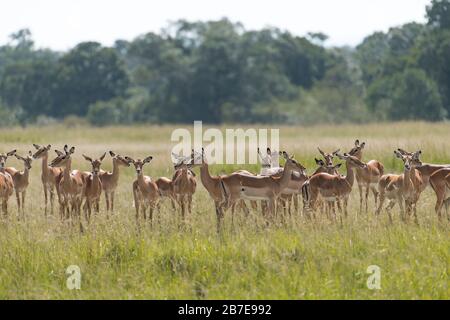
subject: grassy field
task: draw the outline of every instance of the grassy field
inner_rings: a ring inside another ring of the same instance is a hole
[[[61,223],[56,213],[45,219],[43,209],[43,193],[40,178],[40,160],[33,163],[27,201],[26,220],[17,221],[15,197],[10,198],[10,216],[0,221],[0,299],[111,299],[395,299],[450,299],[450,221],[439,222],[434,211],[435,196],[429,187],[422,195],[419,204],[419,224],[400,222],[398,208],[394,208],[394,225],[389,225],[386,213],[376,219],[373,213],[373,197],[368,215],[357,213],[359,198],[356,185],[351,196],[349,217],[340,225],[320,216],[315,222],[306,221],[299,213],[266,227],[259,212],[254,211],[249,219],[240,213],[232,227],[230,216],[226,216],[223,232],[218,236],[215,227],[216,220],[213,204],[199,180],[192,216],[188,216],[188,228],[179,229],[179,213],[171,210],[169,204],[165,202],[152,225],[136,228],[131,187],[136,174],[132,168],[122,169],[114,216],[107,219],[102,198],[101,211],[82,234],[74,227]],[[387,172],[401,172],[403,163],[393,156],[393,150],[399,147],[409,150],[422,150],[424,162],[450,163],[450,124],[397,123],[362,126],[348,125],[344,126],[280,127],[280,147],[292,153],[312,172],[318,146],[327,151],[336,150],[349,151],[356,137],[366,142],[364,160],[377,159],[384,164]],[[166,126],[103,128],[66,128],[60,127],[0,129],[0,153],[17,148],[20,155],[32,149],[31,143],[48,144],[61,149],[65,143],[77,146],[73,168],[88,169],[90,165],[80,157],[82,153],[96,157],[108,150],[135,157],[153,155],[155,160],[145,168],[145,174],[154,177],[171,176],[173,171],[170,165],[170,136],[174,127]],[[81,290],[69,290],[66,286],[66,267],[77,264],[82,270]],[[369,290],[366,285],[367,277],[366,268],[377,264],[381,269],[381,290]],[[239,166],[216,166],[211,168],[214,173],[230,172]],[[104,162],[104,169],[112,169],[109,155]],[[21,164],[11,157],[9,165],[21,168]],[[260,169],[253,165],[245,167],[256,172]]]

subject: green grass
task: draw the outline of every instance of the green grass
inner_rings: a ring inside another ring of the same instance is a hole
[[[73,299],[113,298],[126,299],[425,299],[449,299],[450,225],[448,221],[439,222],[434,212],[435,196],[429,188],[422,195],[419,204],[419,224],[400,222],[397,207],[394,211],[394,224],[390,225],[385,214],[376,219],[371,209],[368,215],[358,213],[358,194],[355,186],[350,205],[350,216],[340,225],[320,216],[312,223],[296,213],[267,227],[258,212],[253,212],[249,218],[239,212],[233,227],[229,214],[225,219],[223,232],[218,236],[215,229],[216,219],[212,202],[200,182],[194,198],[194,210],[185,228],[179,228],[179,213],[173,212],[166,202],[152,224],[136,227],[132,202],[131,184],[135,175],[131,168],[123,168],[116,203],[116,213],[107,220],[103,200],[102,209],[82,235],[77,229],[61,222],[56,214],[44,218],[42,189],[40,181],[40,163],[34,162],[27,199],[27,221],[17,221],[15,198],[10,199],[10,216],[0,222],[0,299]],[[401,163],[392,156],[395,148],[422,149],[424,162],[450,163],[449,124],[397,123],[363,126],[281,127],[281,148],[295,153],[297,159],[313,171],[317,145],[328,151],[338,148],[348,152],[356,138],[367,142],[364,159],[376,158],[383,162],[388,173],[401,171]],[[154,160],[144,171],[153,177],[171,176],[170,159],[170,136],[173,126],[141,127],[90,128],[65,128],[61,127],[1,129],[0,153],[16,147],[21,154],[31,148],[31,143],[50,144],[59,148],[66,143],[77,146],[73,167],[88,169],[88,163],[82,159],[81,152],[95,156],[109,149],[132,156],[154,155]],[[67,290],[65,269],[70,265],[79,265],[82,273],[81,290]],[[381,269],[381,290],[369,290],[366,285],[367,277],[366,270],[369,265],[378,265]],[[212,166],[213,172],[230,172],[240,166]],[[21,167],[20,163],[12,159],[9,165]],[[107,157],[104,168],[110,169],[110,161]],[[245,166],[256,172],[257,166]],[[371,197],[370,208],[374,205]]]

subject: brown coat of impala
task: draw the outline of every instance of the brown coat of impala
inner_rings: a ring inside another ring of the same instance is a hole
[[[46,216],[48,208],[48,200],[50,200],[51,214],[53,214],[54,202],[54,194],[56,189],[58,203],[60,199],[59,190],[59,182],[62,177],[62,173],[63,169],[59,167],[50,167],[48,164],[48,153],[51,149],[51,145],[43,146],[32,144],[37,150],[33,155],[33,159],[37,160],[42,159],[41,181],[42,181],[44,193],[45,208],[44,211]]]
[[[384,172],[384,167],[379,161],[375,160],[369,160],[364,168],[356,168],[356,179],[358,186],[360,198],[360,212],[362,212],[363,200],[363,188],[365,188],[365,195],[364,199],[365,205],[365,211],[367,214],[368,208],[368,203],[369,191],[371,190],[374,196],[375,208],[377,207],[378,195],[379,193],[377,189],[379,180],[383,176]],[[365,142],[360,143],[359,140],[355,140],[355,145],[352,149],[348,154],[354,156],[360,160],[362,160],[362,151],[365,146]]]
[[[197,183],[195,178],[189,169],[187,164],[183,164],[174,176],[173,180],[173,188],[176,199],[181,209],[181,214],[184,221],[186,209],[186,206],[190,215],[191,214],[192,206],[192,197],[196,190]]]
[[[325,173],[319,173],[314,175],[305,183],[303,192],[306,209],[310,208],[313,210],[317,210],[317,200],[320,195],[323,200],[328,203],[328,207],[334,207],[336,200],[340,208],[340,200],[343,200],[345,216],[347,212],[348,199],[353,187],[355,176],[354,169],[359,168],[363,168],[367,165],[363,163],[357,158],[346,153],[342,155],[336,154],[339,158],[346,161],[346,168],[347,172],[345,176]]]
[[[297,162],[293,157],[289,157],[286,152],[282,152],[283,155],[286,161],[282,175],[280,177],[266,176],[253,176],[238,174],[233,174],[221,178],[224,184],[224,190],[227,198],[226,202],[228,206],[241,199],[246,200],[263,200],[268,201],[268,211],[273,216],[276,212],[276,202],[280,195],[288,186],[292,176],[293,171],[298,171],[302,172],[307,169]]]
[[[84,182],[85,183],[84,192],[85,203],[83,208],[86,219],[88,222],[90,219],[93,206],[96,213],[99,214],[99,203],[103,187],[103,185],[100,176],[100,168],[103,161],[106,155],[106,152],[99,158],[94,160],[90,157],[83,155],[84,159],[89,162],[90,162],[92,169],[91,173],[85,177]]]
[[[80,214],[84,188],[84,177],[82,172],[78,170],[72,170],[72,161],[71,156],[75,151],[75,146],[68,150],[68,145],[64,145],[64,152],[55,150],[58,156],[51,162],[50,167],[63,167],[63,173],[58,187],[60,194],[60,212],[61,218],[67,218],[75,213],[80,220]]]
[[[112,172],[105,171],[101,170],[99,174],[101,181],[103,190],[105,195],[106,207],[107,212],[114,210],[114,201],[115,191],[117,188],[119,180],[119,175],[120,167],[129,167],[130,163],[122,156],[117,154],[110,150],[109,153],[112,158],[113,167]]]
[[[13,193],[14,189],[14,185],[13,180],[10,174],[6,170],[6,162],[8,157],[12,156],[16,153],[16,149],[5,154],[0,153],[0,199],[2,203],[2,210],[4,215],[7,216],[8,212],[8,202],[9,198]]]
[[[24,166],[24,170],[20,171],[12,167],[4,169],[11,175],[13,180],[17,203],[19,213],[25,214],[25,208],[24,210],[25,203],[26,193],[29,183],[29,172],[32,167],[31,165],[33,160],[31,151],[29,151],[29,155],[26,157],[22,157],[16,154],[15,153],[15,157],[19,160],[23,162]]]
[[[132,187],[133,189],[134,203],[136,211],[136,221],[139,222],[139,213],[141,208],[145,220],[147,219],[146,212],[147,208],[149,211],[149,217],[151,222],[153,218],[153,213],[154,209],[158,207],[160,196],[157,184],[150,177],[143,174],[143,166],[146,164],[151,162],[153,158],[152,156],[147,157],[143,160],[139,159],[135,160],[127,156],[125,159],[129,162],[133,164],[136,170],[137,178],[133,183]]]
[[[429,178],[429,182],[432,188],[436,195],[436,199],[435,210],[440,220],[442,217],[442,208],[445,204],[446,213],[448,218],[450,219],[448,207],[449,209],[450,202],[450,167],[446,168],[443,168],[433,173]]]
[[[421,192],[419,186],[421,182],[421,176],[419,172],[416,168],[421,166],[422,164],[419,159],[420,151],[413,154],[402,153],[400,149],[394,151],[394,154],[404,162],[404,171],[402,175],[390,174],[384,175],[380,178],[379,183],[380,201],[375,214],[379,215],[381,211],[386,197],[390,201],[386,209],[388,213],[390,221],[392,222],[391,209],[398,203],[402,214],[402,218],[406,218],[403,203],[404,201],[408,215],[413,210],[417,222],[416,205]]]

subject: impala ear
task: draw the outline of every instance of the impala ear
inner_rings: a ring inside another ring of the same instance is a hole
[[[128,156],[125,156],[124,159],[130,163],[135,163],[135,160]]]
[[[360,145],[360,148],[363,149],[364,149],[366,143],[364,142],[363,141]]]
[[[323,160],[315,158],[315,161],[317,165],[321,166],[325,165],[324,164]]]
[[[143,163],[150,163],[152,161],[153,157],[151,156],[146,157],[143,161]]]
[[[268,155],[271,155],[271,150],[268,146],[266,151]]]
[[[106,155],[106,151],[99,159],[101,161],[103,161]]]
[[[49,145],[51,144],[47,145],[46,149],[49,150],[51,149],[51,145]]]
[[[340,163],[336,165],[332,168],[336,169],[339,169],[342,165],[342,163]]]
[[[325,154],[320,148],[320,147],[317,148],[318,150],[321,155],[325,156]]]
[[[13,150],[7,153],[8,158],[10,156],[12,156],[16,154],[16,150]]]
[[[395,154],[397,158],[402,159],[402,152],[398,150],[400,150],[401,149],[397,150],[394,150],[394,154]]]
[[[72,149],[69,150],[70,155],[71,153],[72,155],[75,151],[75,147],[74,146],[70,148]]]
[[[38,151],[40,148],[40,146],[36,144],[33,143],[33,145]]]
[[[340,151],[340,149],[338,149],[332,153],[333,156],[337,156],[335,155],[338,154]]]
[[[113,151],[109,151],[109,153],[111,157],[115,157],[116,155]]]
[[[56,149],[54,150],[57,155],[57,156],[61,156],[65,154],[64,153]]]
[[[359,139],[355,140],[355,146],[358,147],[359,145]]]
[[[31,158],[32,156],[32,152],[33,151],[29,150],[28,154]]]
[[[294,153],[292,156],[290,156],[291,161],[293,158],[294,160],[295,155]]]
[[[19,160],[24,161],[26,160],[22,157],[16,154],[13,155]]]
[[[66,146],[65,144],[63,149],[66,153],[67,155],[68,151],[68,146],[66,143]]]
[[[83,155],[84,159],[90,162],[92,162],[92,159],[89,157],[83,154],[82,157]]]

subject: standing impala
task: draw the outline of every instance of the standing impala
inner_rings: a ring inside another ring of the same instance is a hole
[[[114,210],[114,201],[115,191],[118,185],[119,177],[119,171],[121,166],[125,167],[129,167],[130,163],[126,159],[120,155],[116,154],[112,151],[109,151],[110,156],[112,157],[113,167],[112,172],[109,172],[101,170],[99,174],[102,185],[103,190],[105,194],[106,208],[107,212]]]
[[[420,151],[413,154],[404,153],[399,149],[394,151],[394,154],[404,162],[404,173],[399,175],[394,174],[390,174],[382,176],[379,182],[380,200],[376,213],[379,215],[382,209],[385,198],[389,198],[389,203],[386,209],[388,213],[390,221],[392,222],[392,218],[391,211],[395,204],[399,204],[403,220],[413,210],[417,222],[416,206],[420,193],[418,185],[416,181],[421,180],[420,173],[415,169],[423,164],[419,160]],[[407,211],[407,215],[405,215],[403,204],[403,200],[405,203]]]
[[[25,203],[26,191],[29,184],[29,171],[31,168],[32,160],[33,160],[31,151],[29,151],[29,155],[26,157],[22,157],[16,154],[15,153],[15,157],[19,160],[23,162],[24,166],[24,170],[20,171],[12,167],[7,168],[5,169],[12,177],[17,200],[18,212],[25,216]]]
[[[48,194],[50,194],[50,200],[51,212],[53,215],[54,201],[54,193],[56,188],[58,200],[59,201],[60,196],[58,188],[59,186],[59,182],[62,176],[63,169],[59,167],[50,167],[48,164],[48,153],[51,148],[51,145],[45,146],[40,146],[36,144],[32,144],[37,150],[33,155],[33,160],[42,159],[42,167],[41,180],[43,185],[45,205],[45,215],[47,214],[48,200]]]
[[[185,220],[185,212],[187,206],[189,214],[191,214],[192,206],[192,197],[196,190],[197,183],[194,177],[189,170],[187,161],[182,163],[179,174],[174,177],[173,182],[173,189],[176,196],[177,201],[181,208],[182,219]]]
[[[359,168],[364,168],[366,165],[357,158],[345,153],[343,155],[337,154],[338,157],[346,162],[346,168],[347,172],[345,176],[337,175],[333,175],[326,173],[319,173],[312,176],[303,186],[304,203],[306,207],[305,209],[316,209],[316,204],[319,194],[328,205],[328,210],[333,210],[335,214],[334,207],[337,200],[338,207],[341,211],[339,200],[343,200],[344,212],[347,217],[347,213],[348,199],[354,183],[354,169]],[[335,168],[337,169],[339,165]]]
[[[89,175],[85,177],[85,182],[84,193],[85,203],[83,208],[86,219],[89,223],[91,217],[92,207],[94,207],[96,213],[99,214],[99,203],[102,190],[103,186],[100,176],[100,168],[103,161],[106,155],[106,152],[99,158],[94,160],[90,157],[83,155],[85,160],[91,163],[92,171]]]
[[[145,221],[147,219],[146,214],[146,210],[149,209],[149,214],[150,222],[152,222],[153,214],[154,209],[158,206],[159,199],[160,197],[158,187],[154,181],[150,177],[143,174],[143,166],[146,164],[151,162],[153,158],[152,156],[148,156],[143,160],[139,159],[135,160],[127,156],[125,158],[128,162],[133,163],[137,175],[137,179],[133,183],[133,193],[135,205],[136,213],[136,220],[139,224],[139,211],[141,207]]]
[[[83,173],[78,170],[72,170],[72,161],[71,156],[75,151],[75,147],[71,147],[69,151],[66,144],[64,147],[64,152],[55,150],[58,156],[51,162],[50,166],[55,167],[60,166],[64,168],[60,182],[58,187],[61,199],[60,202],[60,212],[61,218],[72,216],[75,213],[80,222],[80,228],[81,226],[80,213],[84,187],[84,182]]]
[[[12,156],[16,153],[16,149],[5,154],[0,153],[0,199],[2,202],[2,209],[3,213],[6,217],[8,213],[8,203],[9,197],[13,194],[14,186],[13,180],[10,174],[6,170],[6,162],[8,157]]]
[[[365,187],[365,211],[367,214],[368,208],[368,202],[369,192],[371,189],[374,196],[375,204],[375,208],[377,207],[378,193],[377,187],[379,181],[381,177],[384,173],[384,167],[379,161],[375,160],[370,160],[364,168],[356,168],[356,180],[357,180],[360,198],[360,212],[362,212],[363,198],[363,187]],[[360,144],[359,140],[355,140],[355,146],[348,154],[354,156],[360,160],[362,160],[362,151],[365,146],[365,142]]]
[[[449,219],[450,217],[448,216],[449,212],[448,208],[450,204],[450,167],[448,168],[443,168],[433,173],[429,179],[430,184],[432,188],[436,195],[436,201],[435,210],[440,220],[442,217],[442,208],[445,203],[446,214]]]

